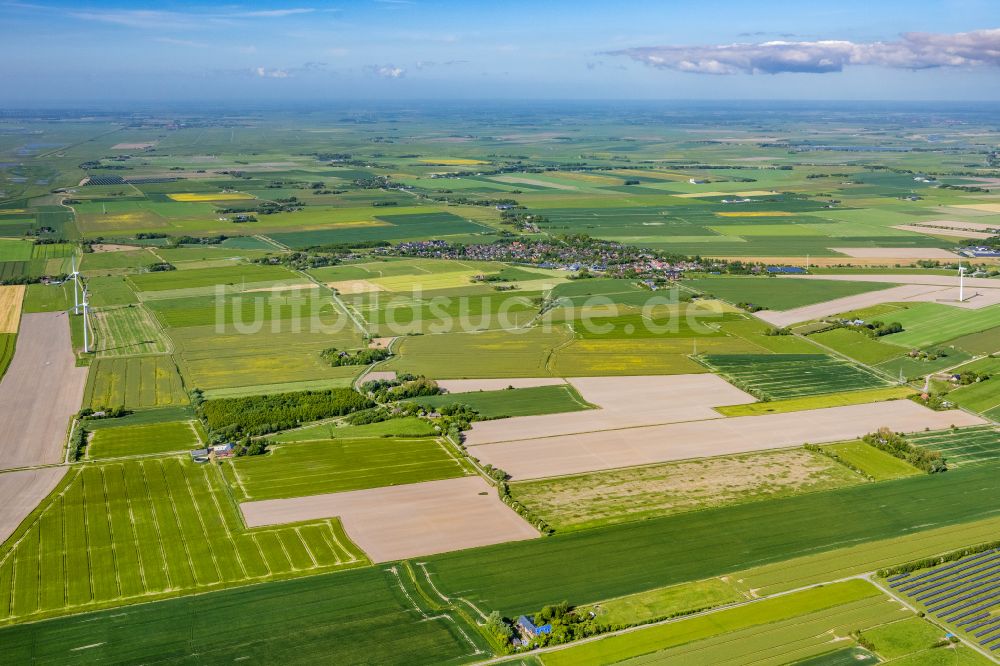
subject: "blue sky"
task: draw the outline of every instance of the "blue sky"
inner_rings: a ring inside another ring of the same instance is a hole
[[[355,0],[340,2],[282,2],[235,4],[195,2],[0,2],[0,105],[76,101],[291,101],[454,98],[579,99],[813,99],[1000,100],[1000,3],[995,0],[941,0],[937,2],[882,0],[822,2],[796,1],[547,1]]]

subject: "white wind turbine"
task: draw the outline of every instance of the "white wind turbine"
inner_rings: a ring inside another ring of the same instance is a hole
[[[958,269],[959,277],[959,302],[964,302],[964,275],[967,267],[961,265],[961,262]]]
[[[78,292],[79,272],[76,267],[75,256],[74,254],[72,257],[72,271],[69,278],[72,279],[74,284],[74,314],[79,315],[79,296]]]
[[[83,325],[84,347],[84,353],[90,353],[90,346],[88,330],[89,329],[88,322],[88,308],[89,304],[87,287],[84,285],[82,303],[83,315]]]

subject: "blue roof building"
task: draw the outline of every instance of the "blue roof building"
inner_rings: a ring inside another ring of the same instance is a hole
[[[517,619],[517,625],[527,634],[531,637],[534,637],[543,634],[550,634],[552,630],[551,624],[547,624],[540,626],[536,626],[530,619],[523,615]]]

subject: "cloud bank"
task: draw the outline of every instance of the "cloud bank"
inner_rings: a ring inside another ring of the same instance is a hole
[[[955,34],[904,33],[899,40],[863,43],[837,40],[809,41],[770,41],[756,44],[746,43],[700,46],[654,46],[630,48],[607,52],[606,55],[625,56],[654,67],[692,73],[721,75],[744,74],[774,74],[786,72],[813,73],[841,72],[847,66],[877,66],[901,69],[1000,67],[1000,29],[985,29]]]

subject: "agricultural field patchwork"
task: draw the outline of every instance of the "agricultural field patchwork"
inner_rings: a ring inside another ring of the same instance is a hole
[[[711,354],[703,354],[700,359],[711,369],[727,377],[738,386],[762,398],[778,400],[828,393],[867,389],[888,386],[888,381],[870,371],[834,356],[818,354],[775,354],[769,355],[741,354]]]
[[[434,438],[406,439],[380,438],[354,440],[346,439],[322,440],[276,446],[267,455],[234,459],[226,472],[232,478],[236,495],[240,501],[282,498],[355,490],[459,477],[468,474],[466,466],[455,457],[444,442]]]
[[[887,480],[912,476],[924,473],[906,462],[889,454],[860,441],[855,441],[822,446],[823,450],[831,454],[851,468],[859,470],[864,474],[876,481]]]
[[[123,357],[96,359],[91,366],[83,401],[84,405],[97,409],[108,407],[123,406],[128,409],[136,409],[189,404],[188,396],[172,356]]]
[[[181,421],[141,425],[101,428],[93,432],[86,453],[88,459],[108,458],[182,451],[197,448],[203,443],[204,434],[200,423],[195,421]],[[85,422],[82,427],[88,427]]]
[[[101,357],[135,356],[139,355],[167,353],[171,350],[169,341],[162,333],[149,311],[142,305],[134,305],[93,311],[91,318],[96,339],[93,350]]]
[[[77,467],[0,551],[0,623],[143,601],[187,591],[204,591],[247,583],[363,565],[366,560],[346,536],[335,519],[293,527],[245,530],[218,470],[172,457]]]
[[[961,467],[1000,460],[1000,430],[994,426],[981,426],[942,431],[914,434],[906,438],[912,443],[941,453],[948,465]]]
[[[820,491],[857,484],[863,481],[859,476],[819,454],[799,449],[696,460],[510,484],[511,491],[518,500],[543,518],[559,532],[577,530],[719,506],[773,499],[801,493]]]

